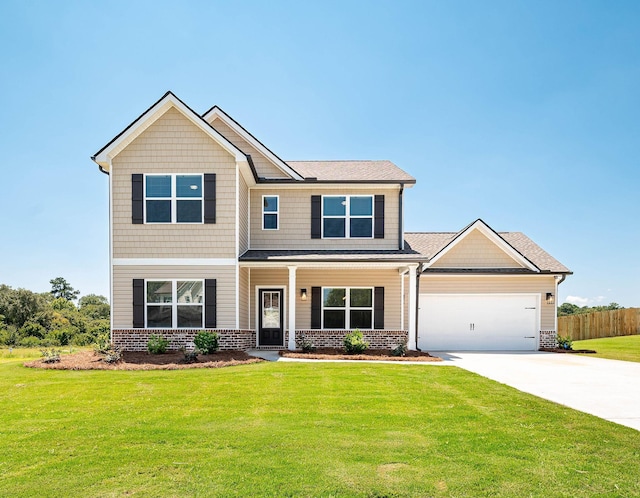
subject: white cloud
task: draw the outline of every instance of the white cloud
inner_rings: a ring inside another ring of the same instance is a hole
[[[565,302],[566,302],[580,306],[586,306],[590,301],[590,299],[585,297],[573,296],[569,295],[565,300]]]

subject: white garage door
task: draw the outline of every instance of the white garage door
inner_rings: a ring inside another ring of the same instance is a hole
[[[497,350],[536,350],[538,345],[538,331],[539,297],[534,294],[477,294],[473,295],[447,294],[420,294],[418,334],[418,348],[429,351]]]

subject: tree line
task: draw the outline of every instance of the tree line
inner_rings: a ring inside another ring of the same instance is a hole
[[[565,316],[569,315],[590,313],[594,312],[615,310],[624,308],[617,303],[613,302],[608,305],[593,306],[593,307],[586,306],[580,307],[574,304],[564,302],[561,306],[558,307],[558,316]]]
[[[110,306],[106,297],[94,294],[89,294],[79,298],[80,292],[76,290],[62,277],[50,280],[51,292],[37,293],[21,288],[16,289],[4,284],[0,284],[0,344],[11,346],[33,347],[64,346],[72,344],[80,346],[92,344],[101,336],[110,332]]]

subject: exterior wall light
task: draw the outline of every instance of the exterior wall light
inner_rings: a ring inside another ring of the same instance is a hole
[[[553,293],[548,292],[547,294],[546,292],[546,303],[550,305],[554,304],[555,303],[555,299]]]
[[[306,301],[307,299],[307,290],[306,288],[302,288],[300,291],[300,297],[302,301]]]

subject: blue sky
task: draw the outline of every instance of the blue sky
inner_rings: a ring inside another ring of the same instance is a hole
[[[4,0],[0,5],[0,137],[2,192],[0,196],[0,283],[42,291],[50,290],[49,280],[61,275],[83,293],[108,294],[108,217],[107,178],[89,158],[169,89],[200,113],[216,103],[284,159],[389,159],[418,179],[417,185],[406,193],[406,228],[410,231],[458,231],[479,217],[498,231],[522,231],[576,273],[560,286],[559,300],[591,305],[617,302],[624,306],[640,306],[640,172],[640,2],[631,1],[446,1],[183,1],[61,2]]]

